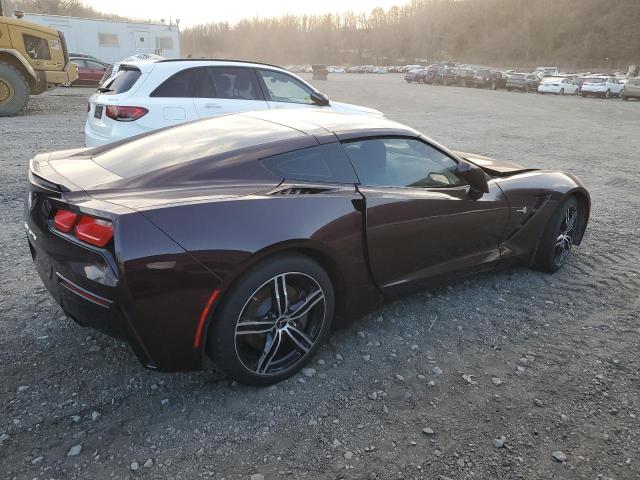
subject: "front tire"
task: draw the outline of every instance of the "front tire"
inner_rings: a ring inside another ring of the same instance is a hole
[[[607,90],[605,94],[605,98],[607,99],[611,98],[611,91],[609,90]]]
[[[581,212],[576,198],[572,196],[563,202],[548,222],[543,235],[532,267],[541,271],[552,273],[557,271],[565,264],[570,252],[577,234]]]
[[[5,62],[0,62],[0,117],[5,116],[11,116],[15,115],[24,109],[27,104],[29,96],[29,87],[25,78],[15,67]]]
[[[260,263],[243,275],[226,295],[207,336],[207,352],[228,375],[240,383],[256,386],[264,386],[279,382],[295,374],[308,362],[330,333],[333,320],[335,304],[334,290],[330,277],[320,265],[306,256],[296,254],[270,258]]]

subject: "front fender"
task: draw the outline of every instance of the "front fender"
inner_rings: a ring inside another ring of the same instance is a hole
[[[568,196],[576,195],[582,206],[583,214],[576,239],[576,244],[580,244],[590,215],[591,204],[590,195],[580,180],[572,174],[561,172],[540,170],[520,174],[505,178],[501,178],[497,182],[504,192],[510,204],[510,216],[501,246],[501,253],[503,258],[518,257],[524,257],[527,264],[533,260],[542,236],[548,222],[557,209]]]

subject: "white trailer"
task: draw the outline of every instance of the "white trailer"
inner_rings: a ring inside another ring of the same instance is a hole
[[[69,52],[89,54],[107,63],[113,63],[138,53],[147,53],[160,55],[166,57],[180,57],[180,42],[179,29],[177,23],[140,23],[65,16],[24,13],[24,19],[28,21],[49,27],[61,31],[65,36]]]

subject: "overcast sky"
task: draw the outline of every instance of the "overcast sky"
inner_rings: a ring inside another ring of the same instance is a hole
[[[106,2],[102,0],[84,0],[84,3],[92,6],[100,11],[131,17],[158,21],[162,18],[169,19],[179,18],[182,26],[190,26],[195,24],[222,21],[235,22],[242,18],[257,16],[262,17],[279,16],[285,14],[300,14],[307,13],[314,14],[343,12],[349,10],[357,12],[369,12],[374,8],[379,6],[386,9],[391,6],[405,3],[409,0],[321,0],[314,1],[302,0],[215,0],[211,1],[195,0],[110,0]]]

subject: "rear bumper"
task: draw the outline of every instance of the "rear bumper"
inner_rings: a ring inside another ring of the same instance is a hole
[[[109,268],[108,262],[102,263],[90,258],[98,254],[88,251],[86,262],[81,259],[73,263],[68,263],[63,256],[59,261],[43,249],[37,247],[31,237],[27,236],[32,258],[40,279],[55,301],[69,317],[79,325],[96,329],[110,336],[127,341],[130,345],[141,363],[148,368],[157,368],[142,345],[138,340],[129,322],[127,313],[117,301],[117,288],[101,285],[84,276],[81,272],[102,275],[96,270],[100,267]],[[112,281],[118,282],[114,275]]]
[[[27,239],[34,264],[41,280],[55,301],[67,315],[79,325],[99,330],[108,335],[128,342],[141,363],[148,368],[157,368],[137,337],[128,319],[128,314],[118,301],[118,280],[108,261],[95,252],[87,251],[85,256],[78,256],[74,248],[74,262],[70,262],[68,257],[61,252],[48,252],[38,246],[28,233]],[[114,285],[108,286],[99,281],[105,281]],[[87,277],[94,276],[95,280]]]

